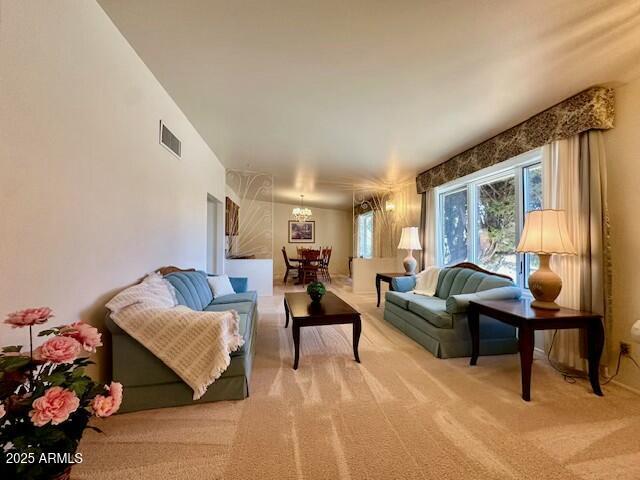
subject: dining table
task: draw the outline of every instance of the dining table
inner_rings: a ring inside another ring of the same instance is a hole
[[[310,250],[314,250],[318,252],[318,258],[312,259],[306,258],[303,256],[299,255],[300,251],[298,253],[299,257],[289,258],[289,261],[294,262],[298,262],[298,278],[295,284],[300,285],[303,283],[302,268],[307,265],[310,265],[321,261],[320,253],[322,252],[318,249],[308,249]]]

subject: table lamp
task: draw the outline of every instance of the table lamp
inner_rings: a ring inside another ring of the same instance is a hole
[[[408,250],[408,255],[404,258],[403,262],[406,273],[409,274],[415,273],[417,262],[412,253],[413,250],[422,250],[422,248],[419,240],[418,227],[403,227],[400,241],[397,248],[400,249],[404,249]]]
[[[517,249],[521,253],[534,253],[538,255],[540,260],[539,269],[530,275],[528,281],[529,289],[536,300],[531,303],[532,307],[543,309],[557,310],[561,307],[555,302],[562,288],[562,279],[550,269],[550,258],[551,254],[568,255],[577,255],[576,250],[570,239],[567,226],[565,212],[560,210],[545,209],[528,212],[526,216],[525,225]]]
[[[634,342],[639,343],[640,343],[640,320],[638,320],[632,325],[631,332],[631,338]]]

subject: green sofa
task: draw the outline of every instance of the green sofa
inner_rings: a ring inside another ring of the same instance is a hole
[[[178,303],[195,310],[212,311],[237,310],[240,318],[240,333],[244,339],[244,345],[231,355],[231,363],[225,372],[208,389],[205,395],[195,402],[193,398],[193,391],[165,364],[143,346],[121,329],[107,316],[106,324],[112,336],[113,379],[122,383],[125,391],[120,412],[125,412],[214,401],[243,399],[249,395],[249,383],[254,355],[257,324],[257,292],[246,291],[247,278],[234,278],[230,279],[236,293],[214,298],[205,273],[200,271],[178,271],[164,276],[175,288]]]
[[[439,358],[465,357],[471,355],[471,341],[467,318],[467,309],[469,301],[475,299],[516,299],[521,297],[521,290],[512,281],[507,278],[477,268],[451,267],[442,269],[439,273],[435,296],[428,296],[412,293],[416,283],[415,276],[398,277],[393,279],[390,291],[386,292],[385,300],[384,319],[395,326]],[[480,316],[480,355],[516,353],[519,349],[515,328],[487,317]]]

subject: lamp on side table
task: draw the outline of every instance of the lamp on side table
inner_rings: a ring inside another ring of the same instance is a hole
[[[398,245],[398,249],[404,249],[408,250],[407,257],[404,258],[403,262],[406,273],[411,274],[416,272],[417,262],[412,253],[413,250],[422,250],[422,248],[419,240],[418,227],[403,227],[400,241]]]
[[[539,269],[531,274],[528,280],[529,288],[535,299],[530,305],[535,308],[559,311],[560,307],[555,301],[562,289],[562,281],[559,275],[551,270],[549,263],[552,254],[569,255],[577,255],[576,250],[570,239],[567,226],[565,211],[546,209],[533,211],[527,213],[524,229],[517,250],[521,253],[536,253],[540,260]]]

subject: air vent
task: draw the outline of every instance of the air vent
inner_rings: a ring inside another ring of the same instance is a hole
[[[176,156],[181,159],[181,142],[167,127],[161,120],[160,123],[160,143],[164,146]]]

